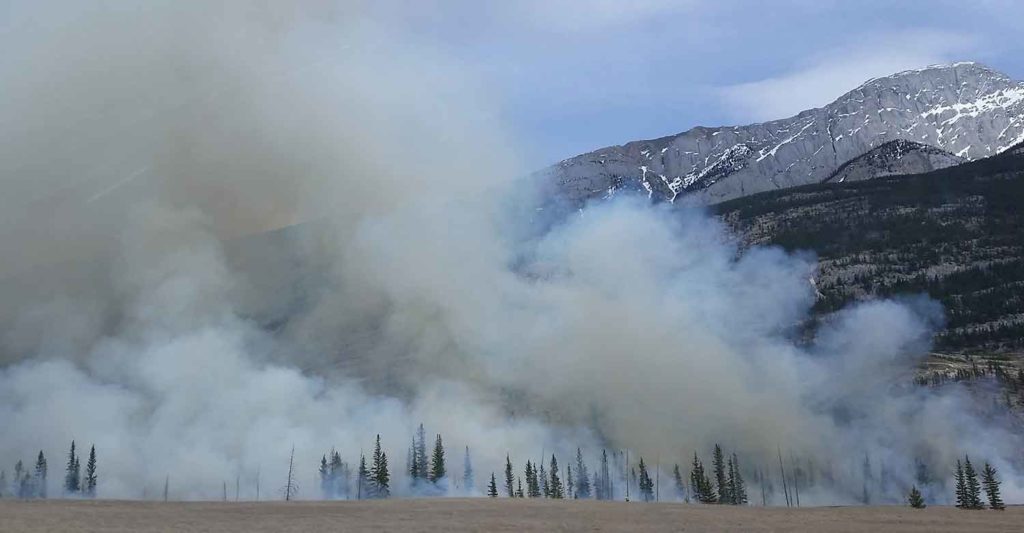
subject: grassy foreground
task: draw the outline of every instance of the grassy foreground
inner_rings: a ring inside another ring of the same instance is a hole
[[[1024,507],[1012,507],[1004,511],[963,511],[948,507],[930,507],[922,511],[903,507],[836,507],[800,509],[689,505],[674,503],[643,504],[618,502],[482,499],[430,499],[329,502],[204,503],[112,501],[0,501],[0,532],[34,532],[107,531],[130,532],[169,531],[267,532],[292,531],[298,532],[371,530],[380,531],[750,531],[863,532],[904,531],[927,532],[1020,531],[1024,524]]]

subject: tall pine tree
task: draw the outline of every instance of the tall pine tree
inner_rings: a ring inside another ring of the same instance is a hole
[[[498,490],[497,487],[495,474],[492,472],[488,489],[488,496],[492,498],[497,498],[498,494]]]
[[[372,492],[372,497],[377,498],[386,498],[390,496],[390,478],[386,453],[382,449],[380,436],[379,433],[376,437],[372,466],[370,471]]]
[[[36,489],[37,497],[46,499],[47,495],[47,478],[48,468],[46,459],[42,450],[40,450],[35,467]],[[4,489],[0,488],[0,492]]]
[[[729,501],[726,468],[723,452],[720,446],[716,443],[714,448],[713,461],[713,465],[718,494],[718,501],[721,503],[728,503]]]
[[[639,476],[638,485],[641,497],[645,502],[649,502],[654,499],[653,482],[649,474],[643,458],[641,456],[639,463]]]
[[[475,484],[469,448],[467,445],[465,450],[463,480],[463,488],[465,493],[469,494],[473,493]]]
[[[680,468],[678,464],[674,464],[673,471],[674,488],[676,497],[679,500],[684,500],[686,495],[686,488],[681,473]]]
[[[445,454],[441,435],[437,434],[431,459],[430,480],[431,482],[436,484],[446,476]]]
[[[564,499],[564,492],[562,484],[558,474],[558,465],[554,454],[552,454],[550,466],[550,482],[548,487],[549,497],[555,499]]]
[[[968,509],[983,509],[983,504],[981,498],[981,488],[977,474],[972,464],[967,456],[965,456],[964,467],[964,476],[966,483],[966,490]]]
[[[98,479],[95,447],[93,444],[90,449],[90,453],[87,462],[85,474],[85,482],[84,491],[85,495],[95,499]]]
[[[508,497],[514,497],[513,474],[513,470],[509,455],[507,454],[506,458],[505,477],[505,490]]]
[[[575,483],[576,497],[583,499],[590,498],[592,494],[591,491],[591,485],[585,462],[584,461],[580,448],[577,449],[576,468],[576,481]]]
[[[76,453],[76,443],[72,441],[68,458],[66,469],[64,488],[66,494],[73,495],[79,492],[80,488],[80,469],[78,459]]]
[[[962,463],[958,458],[956,465],[955,478],[955,494],[956,508],[965,509],[969,508],[969,500],[967,494],[967,488],[965,475]]]
[[[996,476],[996,469],[986,462],[983,469],[982,476],[982,483],[989,501],[990,508],[996,510],[1004,510],[1005,506],[1001,498],[1000,491],[1000,482]]]
[[[747,504],[748,500],[745,483],[740,472],[737,456],[734,452],[729,459],[728,487],[729,503],[735,505],[743,505]]]
[[[357,493],[357,499],[370,498],[374,496],[370,493],[371,487],[370,476],[366,461],[365,455],[361,454],[360,457],[360,461],[357,473],[357,479],[356,483]]]

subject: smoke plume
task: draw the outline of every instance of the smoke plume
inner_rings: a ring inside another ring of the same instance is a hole
[[[445,437],[452,472],[469,445],[481,490],[485,472],[501,472],[507,452],[517,467],[552,452],[567,460],[581,446],[590,462],[605,448],[628,449],[665,469],[719,444],[738,453],[748,468],[774,469],[780,447],[791,461],[831,474],[829,485],[805,496],[808,503],[852,502],[861,496],[865,455],[892,478],[891,500],[915,479],[915,460],[927,461],[939,479],[964,451],[984,457],[1005,472],[1009,501],[1021,491],[1012,473],[1020,439],[996,421],[979,419],[958,391],[937,392],[910,386],[914,367],[925,354],[941,311],[925,300],[869,302],[840,312],[807,344],[792,341],[814,302],[814,257],[768,248],[739,251],[725,227],[705,213],[623,197],[564,214],[541,201],[546,189],[529,179],[490,92],[457,63],[369,3],[313,3],[296,8],[156,1],[140,6],[73,3],[13,6],[0,42],[18,52],[0,63],[3,173],[0,236],[0,465],[44,451],[56,466],[70,440],[97,445],[103,497],[156,497],[168,475],[173,498],[216,498],[239,477],[243,498],[253,497],[258,474],[266,498],[283,484],[290,446],[294,443],[303,497],[319,498],[314,474],[320,455],[333,447],[353,465],[380,434],[396,474],[393,492],[406,495],[402,461],[418,423]]]

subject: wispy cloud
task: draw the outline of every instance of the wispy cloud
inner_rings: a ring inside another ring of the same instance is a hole
[[[730,85],[721,89],[721,97],[729,115],[739,122],[764,121],[788,117],[805,109],[822,106],[871,78],[888,75],[899,71],[963,59],[969,59],[977,40],[967,34],[927,30],[913,30],[890,34],[861,36],[856,42],[812,55],[807,60],[782,74],[755,81]]]

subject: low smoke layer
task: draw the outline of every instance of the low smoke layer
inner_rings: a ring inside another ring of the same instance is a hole
[[[807,346],[791,340],[813,304],[813,258],[766,248],[738,252],[725,228],[706,215],[623,197],[568,214],[535,207],[543,190],[528,180],[489,92],[427,43],[396,29],[369,3],[321,4],[275,9],[228,2],[215,8],[176,1],[127,6],[79,3],[14,6],[0,43],[20,53],[0,64],[3,175],[0,288],[0,465],[46,450],[54,473],[69,441],[97,444],[104,497],[156,497],[168,475],[175,498],[215,498],[237,478],[252,498],[258,475],[267,498],[283,484],[289,451],[294,443],[302,497],[319,498],[314,472],[321,455],[333,447],[353,464],[380,433],[396,473],[393,492],[407,495],[402,462],[417,424],[444,436],[455,472],[464,446],[471,448],[479,483],[510,454],[517,467],[553,452],[567,459],[579,445],[594,462],[601,448],[628,449],[664,467],[720,444],[739,453],[748,468],[771,468],[778,452],[832,475],[828,487],[804,496],[811,503],[850,502],[861,496],[865,455],[891,476],[890,500],[914,480],[915,460],[927,461],[941,479],[957,456],[967,451],[993,462],[1011,479],[1008,500],[1020,493],[1012,474],[1019,439],[995,421],[978,419],[956,391],[940,393],[907,386],[941,312],[927,301],[875,302],[842,311]]]

